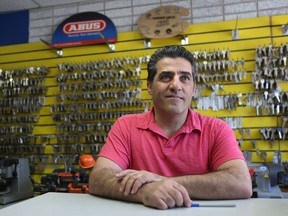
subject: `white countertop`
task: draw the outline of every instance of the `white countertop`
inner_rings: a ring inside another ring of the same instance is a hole
[[[251,216],[288,216],[288,199],[259,199],[261,198],[242,200],[212,201],[199,201],[198,203],[206,204],[207,203],[223,203],[236,204],[236,207],[201,207],[181,208],[177,208],[165,210],[159,210],[147,207],[141,204],[138,204],[107,199],[94,196],[87,194],[63,193],[47,193],[30,199],[22,201],[4,208],[0,210],[0,216],[59,216],[95,216],[110,216],[114,215],[121,216],[183,216]]]

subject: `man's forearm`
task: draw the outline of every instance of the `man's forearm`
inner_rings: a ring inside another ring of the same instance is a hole
[[[125,196],[124,193],[119,191],[121,184],[120,180],[116,177],[116,171],[112,169],[104,168],[103,169],[99,169],[92,172],[91,172],[89,180],[89,192],[92,194],[110,198],[129,201],[136,202],[142,202],[139,195],[138,194]]]
[[[189,194],[192,199],[232,199],[249,198],[252,194],[252,190],[251,179],[246,175],[242,173],[238,173],[237,171],[232,169],[233,170],[222,170],[206,174],[200,175],[190,175],[178,177],[172,177],[172,179],[176,181],[185,187]]]

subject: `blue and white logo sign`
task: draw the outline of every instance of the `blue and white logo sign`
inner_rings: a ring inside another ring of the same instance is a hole
[[[117,42],[117,31],[115,26],[113,22],[109,18],[102,14],[95,12],[85,12],[73,15],[62,22],[57,28],[54,33],[52,37],[52,42],[51,46],[56,48],[59,47],[75,46],[82,45],[94,44],[107,43],[113,43]]]

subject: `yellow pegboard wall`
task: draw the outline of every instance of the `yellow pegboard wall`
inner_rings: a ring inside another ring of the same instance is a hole
[[[56,51],[52,50],[42,43],[25,44],[0,47],[0,68],[4,71],[26,70],[32,67],[44,67],[49,69],[49,73],[45,76],[44,85],[46,91],[44,92],[45,102],[35,114],[35,121],[29,122],[17,122],[17,125],[32,126],[34,130],[25,132],[14,131],[12,138],[16,137],[17,142],[8,143],[6,131],[15,126],[16,122],[1,122],[0,147],[0,156],[13,157],[23,156],[29,157],[35,181],[39,182],[42,176],[52,172],[57,168],[63,168],[66,161],[74,159],[71,164],[77,167],[77,159],[73,156],[85,153],[91,153],[96,156],[104,142],[109,129],[117,117],[126,113],[141,112],[151,107],[150,98],[146,87],[147,63],[146,59],[160,46],[175,44],[181,44],[182,36],[159,40],[151,39],[151,48],[145,48],[145,42],[139,32],[119,33],[114,53],[110,51],[106,44],[63,48],[63,57],[57,57]],[[283,16],[275,16],[238,20],[239,39],[233,41],[232,34],[236,21],[232,21],[192,25],[186,30],[185,34],[188,38],[188,44],[184,46],[193,53],[215,54],[219,51],[229,51],[229,60],[226,56],[211,60],[199,57],[198,66],[204,62],[210,63],[225,60],[227,64],[227,68],[215,71],[199,70],[198,74],[223,76],[222,78],[210,80],[205,83],[200,79],[198,83],[198,94],[192,104],[193,109],[205,115],[221,118],[231,123],[242,150],[252,152],[252,162],[264,162],[263,151],[268,162],[272,162],[275,151],[281,151],[283,161],[288,159],[288,137],[280,139],[275,131],[274,141],[264,139],[260,131],[261,128],[286,128],[288,123],[284,124],[283,117],[287,116],[287,110],[283,110],[275,116],[262,107],[260,115],[253,103],[260,92],[255,91],[255,84],[253,80],[253,74],[256,69],[256,47],[268,47],[271,43],[275,49],[288,42],[287,36],[282,34],[281,28]],[[214,112],[211,108],[205,109],[198,109],[200,100],[212,101],[216,99],[233,101],[230,108],[217,108]],[[246,75],[237,81],[230,75],[241,70]],[[277,83],[283,92],[288,92],[287,80]],[[21,95],[7,98],[19,98],[36,96],[29,94],[27,90]],[[18,116],[27,118],[33,114],[16,112],[14,117]],[[240,66],[235,69],[230,65],[238,61]],[[12,117],[4,113],[2,107],[1,118]],[[225,79],[224,72],[229,72],[229,77]],[[27,74],[22,77],[33,79]],[[24,134],[27,140],[20,140]],[[243,68],[239,63],[244,60]],[[220,87],[216,93],[215,87]],[[18,77],[13,75],[13,79]]]

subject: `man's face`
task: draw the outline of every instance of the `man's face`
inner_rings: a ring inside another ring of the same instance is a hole
[[[183,58],[172,58],[166,57],[157,62],[157,72],[154,78],[153,83],[147,82],[148,91],[152,96],[153,101],[155,110],[165,114],[162,112],[174,114],[178,114],[186,112],[190,106],[192,98],[195,92],[195,84],[192,75],[192,67],[189,61]]]

